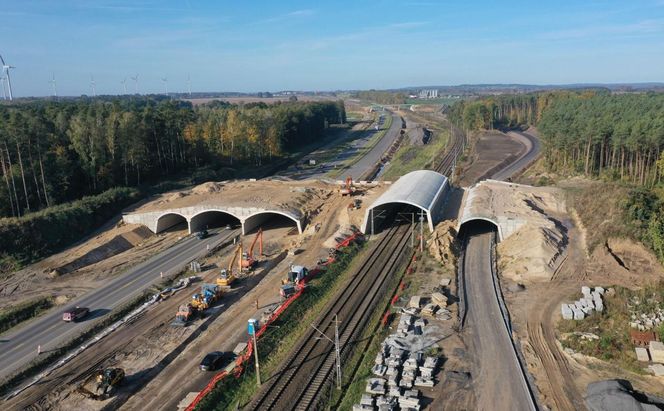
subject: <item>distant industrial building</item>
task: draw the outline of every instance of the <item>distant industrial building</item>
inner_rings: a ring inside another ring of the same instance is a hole
[[[433,99],[438,98],[438,89],[424,89],[419,91],[419,98],[424,99]]]

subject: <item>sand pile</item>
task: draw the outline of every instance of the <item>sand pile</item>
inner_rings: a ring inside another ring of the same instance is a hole
[[[519,282],[549,280],[557,267],[568,243],[567,228],[557,219],[552,216],[565,211],[565,205],[553,191],[543,191],[533,187],[527,190],[522,185],[520,190],[513,192],[513,211],[525,224],[499,244],[497,248],[500,270],[503,275]]]
[[[223,191],[224,184],[216,182],[207,182],[197,186],[192,189],[192,193],[197,194],[208,194],[217,193]]]
[[[457,222],[449,219],[438,224],[427,243],[429,252],[435,259],[445,265],[454,263],[457,255],[455,240],[457,234],[455,228]]]

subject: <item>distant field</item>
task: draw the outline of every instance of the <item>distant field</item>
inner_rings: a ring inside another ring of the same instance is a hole
[[[248,103],[263,102],[267,104],[273,104],[279,102],[285,102],[289,101],[289,96],[280,96],[278,97],[267,98],[253,97],[229,97],[207,98],[203,98],[183,99],[186,101],[190,101],[194,106],[208,103],[215,100],[226,101],[233,104]],[[337,100],[339,97],[323,96],[301,96],[297,96],[298,101],[322,101]]]

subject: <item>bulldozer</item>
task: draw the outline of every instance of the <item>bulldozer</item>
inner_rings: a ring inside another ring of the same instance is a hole
[[[85,396],[95,400],[105,400],[112,394],[112,390],[121,384],[125,376],[125,371],[121,368],[104,368],[106,369],[101,369],[96,372],[79,386],[77,390]],[[95,382],[95,393],[86,388],[87,383],[93,378]]]
[[[352,177],[348,176],[345,181],[345,183],[340,190],[340,194],[343,196],[349,195],[353,195],[354,191],[355,191],[352,182],[353,184]]]
[[[258,241],[259,245],[259,256],[263,256],[263,232],[260,227],[250,247],[248,252],[243,252],[241,262],[241,268],[245,270],[252,270],[258,261],[254,259],[254,255],[253,251],[257,241]]]
[[[236,278],[233,272],[233,267],[238,259],[238,256],[242,254],[242,242],[237,247],[229,264],[227,270],[226,268],[222,268],[219,276],[216,281],[217,285],[221,287],[230,287],[232,283],[236,280]],[[242,260],[238,261],[238,269],[240,273],[242,269]]]

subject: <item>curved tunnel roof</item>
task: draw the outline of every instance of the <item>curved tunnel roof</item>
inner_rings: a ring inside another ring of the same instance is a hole
[[[441,192],[447,184],[447,177],[434,171],[428,170],[418,170],[409,173],[401,177],[385,192],[372,204],[371,208],[390,203],[407,203],[429,211],[433,206]]]
[[[429,170],[418,170],[409,173],[401,177],[386,191],[375,201],[367,211],[364,224],[364,231],[367,232],[371,210],[384,205],[397,203],[408,204],[418,207],[426,212],[430,229],[433,230],[434,221],[437,219],[440,206],[444,201],[444,193],[448,186],[448,181],[447,177],[437,172]]]

